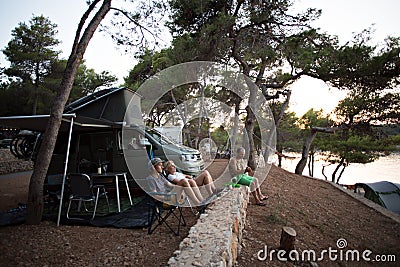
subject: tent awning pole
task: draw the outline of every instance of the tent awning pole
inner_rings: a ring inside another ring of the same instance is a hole
[[[67,149],[65,163],[63,177],[61,192],[59,208],[58,216],[57,221],[57,226],[59,226],[60,222],[61,213],[62,209],[62,205],[63,201],[65,184],[67,172],[69,156],[71,142],[72,134],[72,130],[74,122],[74,115],[71,119],[69,133]]]

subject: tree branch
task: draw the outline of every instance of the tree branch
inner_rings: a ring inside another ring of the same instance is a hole
[[[81,18],[80,22],[79,22],[78,26],[74,40],[71,54],[76,52],[81,34],[82,29],[87,19],[96,6],[101,0],[95,0],[89,7],[86,11]]]
[[[119,12],[123,14],[129,21],[133,23],[138,27],[139,27],[141,34],[141,39],[140,43],[142,43],[144,39],[144,31],[148,32],[149,34],[153,36],[154,40],[158,39],[162,40],[156,36],[153,32],[148,29],[144,27],[140,24],[134,19],[130,16],[129,12],[128,12],[124,10],[118,9],[120,8],[111,7],[111,9]]]

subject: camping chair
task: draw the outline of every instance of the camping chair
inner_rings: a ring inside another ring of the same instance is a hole
[[[149,207],[148,220],[148,234],[152,234],[159,226],[163,224],[169,228],[176,236],[179,236],[181,226],[187,226],[182,212],[182,208],[187,204],[191,205],[190,204],[188,197],[183,198],[180,202],[176,193],[168,193],[146,192],[151,196],[148,203]],[[177,228],[175,231],[172,226],[172,222],[168,221],[169,217],[174,217],[177,224]],[[168,204],[164,202],[157,200],[157,197],[161,197],[168,202]]]
[[[72,201],[79,201],[78,210],[80,209],[80,205],[83,201],[86,211],[89,212],[86,208],[86,202],[94,202],[94,208],[92,216],[92,221],[94,219],[96,212],[99,197],[105,197],[108,207],[108,211],[110,211],[109,201],[108,198],[107,193],[103,185],[93,185],[93,184],[90,178],[87,174],[70,174],[69,177],[70,186],[71,194],[69,198],[69,203],[66,215],[68,219],[83,219],[81,218],[70,218],[69,215],[70,210]]]
[[[61,190],[63,179],[63,175],[61,174],[56,174],[54,175],[47,175],[46,178],[44,185],[44,189],[45,195],[47,198],[47,204],[49,208],[49,212],[51,206],[53,211],[58,205],[61,198]]]

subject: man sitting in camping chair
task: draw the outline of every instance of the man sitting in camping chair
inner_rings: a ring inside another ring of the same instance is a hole
[[[153,158],[149,163],[149,168],[150,174],[146,179],[148,187],[147,193],[153,198],[150,204],[151,209],[150,213],[148,233],[151,234],[159,225],[164,224],[177,235],[179,235],[180,226],[186,224],[182,214],[182,207],[192,207],[192,203],[190,201],[190,196],[194,196],[194,192],[189,190],[184,190],[184,188],[174,185],[167,180],[162,176],[163,170],[163,161],[159,158]],[[174,231],[167,221],[166,221],[171,214],[178,220],[178,230]],[[153,227],[156,218],[158,223],[158,224]],[[197,212],[193,213],[197,215]]]

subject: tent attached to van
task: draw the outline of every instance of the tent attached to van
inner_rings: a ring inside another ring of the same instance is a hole
[[[65,107],[61,126],[48,171],[47,176],[55,175],[62,176],[64,184],[67,173],[92,173],[97,171],[97,167],[101,163],[107,164],[107,172],[122,172],[127,173],[128,179],[133,188],[138,188],[138,181],[145,177],[133,177],[131,168],[139,169],[143,172],[135,176],[143,176],[148,170],[142,166],[147,166],[148,155],[153,155],[148,150],[154,150],[154,156],[173,159],[177,164],[181,163],[182,171],[198,173],[205,167],[199,151],[170,141],[160,133],[152,129],[146,129],[131,122],[125,122],[125,114],[129,107],[129,114],[133,114],[132,120],[141,119],[141,97],[133,91],[127,88],[111,88],[101,90],[73,102]],[[36,116],[22,116],[0,117],[0,126],[6,126],[23,130],[28,130],[38,133],[39,137],[45,130],[50,115],[38,115]],[[29,137],[26,147],[30,149],[32,153],[26,153],[33,161],[41,139]],[[128,138],[139,141],[140,147],[128,147]],[[17,150],[20,146],[12,143],[11,147]],[[123,129],[127,129],[128,134],[123,137]],[[127,165],[126,158],[133,164]],[[144,145],[144,140],[149,141],[148,145]],[[21,138],[18,142],[25,142]]]
[[[133,106],[138,108],[138,113],[140,116],[140,96],[133,91],[127,88],[111,88],[98,91],[73,102],[65,107],[61,125],[56,144],[48,171],[47,175],[63,175],[62,193],[63,193],[65,180],[67,172],[80,172],[82,167],[81,163],[83,159],[87,162],[91,162],[108,161],[113,168],[119,171],[122,169],[126,170],[126,166],[123,157],[113,157],[120,153],[115,151],[116,143],[114,138],[116,131],[121,131],[126,110],[131,101],[135,101]],[[35,115],[33,116],[20,116],[0,117],[0,126],[5,126],[25,130],[31,130],[39,135],[45,131],[50,115]],[[11,149],[20,149],[20,143],[26,144],[25,146],[32,150],[31,153],[20,153],[31,155],[31,159],[35,161],[35,154],[40,142],[40,138],[29,138],[35,143],[29,144],[20,138],[16,144],[11,143]],[[113,158],[120,158],[119,162],[114,162]],[[62,203],[60,201],[60,212]]]

